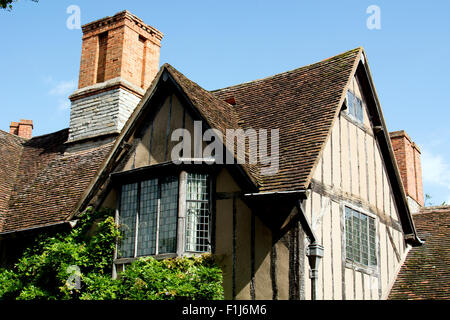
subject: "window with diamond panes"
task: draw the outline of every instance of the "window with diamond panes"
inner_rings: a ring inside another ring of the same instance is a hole
[[[348,90],[347,95],[348,113],[359,122],[363,123],[363,105],[362,100],[357,97],[350,91],[349,92]]]
[[[186,196],[186,229],[185,250],[189,252],[205,252],[209,251],[209,225],[210,221],[209,198],[209,192],[208,175],[204,174],[201,174],[187,173]]]
[[[368,266],[377,266],[376,251],[375,222],[375,219],[358,211],[348,207],[345,207],[345,214],[346,258],[349,260]]]

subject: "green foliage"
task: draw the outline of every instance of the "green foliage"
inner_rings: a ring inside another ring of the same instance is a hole
[[[34,245],[26,250],[12,270],[0,270],[0,299],[10,299],[29,300],[44,299],[48,300],[59,299],[106,300],[122,299],[131,300],[217,299],[223,299],[222,276],[221,270],[215,263],[211,255],[204,255],[200,257],[159,260],[152,258],[141,258],[126,266],[126,271],[120,274],[119,279],[111,279],[112,260],[116,241],[120,237],[120,233],[114,222],[112,210],[102,210],[98,212],[87,210],[79,220],[75,228],[68,232],[52,236],[44,234],[37,238]],[[78,289],[70,280],[74,279],[74,271],[80,280]]]
[[[12,10],[12,4],[13,2],[17,2],[19,0],[0,0],[0,8],[3,9]],[[40,0],[31,0],[34,2],[38,2]]]
[[[139,259],[129,266],[121,276],[121,297],[124,299],[137,300],[165,300],[188,299],[216,300],[223,299],[222,274],[220,269],[215,263],[211,255],[202,255],[201,257],[166,259],[158,261],[151,257]]]

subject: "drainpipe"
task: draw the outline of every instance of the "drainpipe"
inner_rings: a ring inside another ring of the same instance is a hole
[[[320,245],[315,242],[309,245],[307,249],[307,254],[311,270],[310,269],[311,288],[311,292],[312,300],[317,300],[318,284],[319,269],[319,265],[320,261],[323,256],[323,252],[324,248]]]
[[[299,219],[303,229],[307,236],[310,243],[307,249],[307,255],[310,266],[311,292],[312,300],[317,300],[318,284],[318,280],[319,272],[318,272],[320,261],[323,256],[323,252],[324,250],[323,246],[317,243],[317,239],[305,214],[304,209],[302,204],[302,200],[297,200],[297,207],[299,215]]]

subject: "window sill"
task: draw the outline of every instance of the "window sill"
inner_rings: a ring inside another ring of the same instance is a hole
[[[359,272],[364,273],[368,275],[374,276],[378,276],[378,266],[368,266],[352,261],[347,259],[345,262],[345,267],[349,269],[352,269]]]
[[[341,113],[344,118],[349,121],[353,124],[358,127],[363,131],[371,136],[373,136],[373,133],[372,133],[370,128],[366,126],[363,122],[361,122],[353,116],[345,112],[343,112]]]
[[[169,259],[173,258],[182,257],[198,257],[204,254],[207,254],[211,252],[185,252],[181,255],[176,254],[178,253],[170,253],[154,255],[143,256],[128,258],[118,258],[114,259],[113,263],[117,265],[125,264],[129,264],[141,258],[145,258],[152,257],[157,260]]]
[[[154,258],[157,260],[161,260],[171,258],[176,258],[178,254],[174,253],[168,253],[166,254],[161,254],[155,255],[143,256],[128,258],[120,258],[114,259],[114,264],[128,264],[133,262],[141,258],[153,257]]]

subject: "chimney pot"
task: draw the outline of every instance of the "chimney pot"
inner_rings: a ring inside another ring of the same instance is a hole
[[[34,121],[30,120],[21,119],[20,122],[11,122],[10,129],[10,134],[13,134],[26,139],[30,139],[32,136],[33,122]]]
[[[404,130],[400,131],[391,132],[390,136],[395,156],[407,197],[409,204],[411,199],[420,207],[424,205],[424,203],[421,161],[420,158],[421,153],[419,148],[411,139]],[[412,213],[418,211],[417,208],[412,208],[411,204]]]

